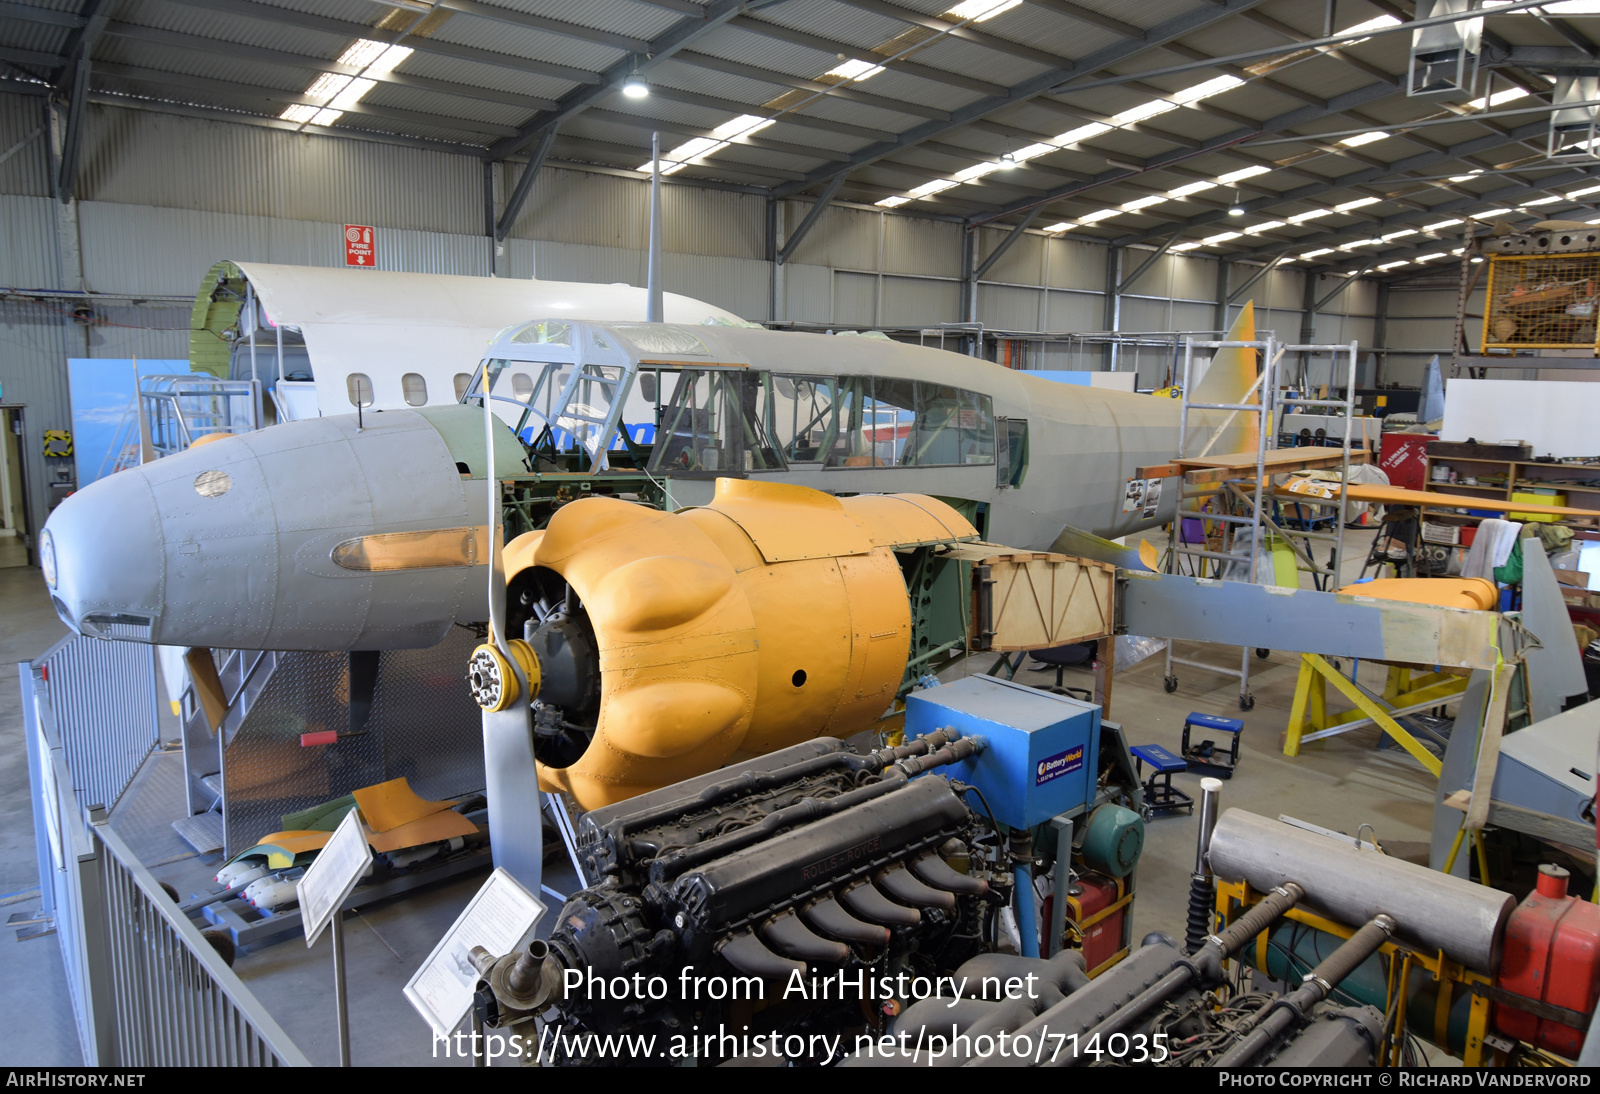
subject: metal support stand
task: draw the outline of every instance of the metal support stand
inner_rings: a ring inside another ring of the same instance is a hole
[[[1303,654],[1283,750],[1286,756],[1298,756],[1301,744],[1337,735],[1375,723],[1437,778],[1442,768],[1441,762],[1414,734],[1395,719],[1455,700],[1467,689],[1468,677],[1443,673],[1429,673],[1412,678],[1410,670],[1392,666],[1383,696],[1376,696],[1353,679],[1344,676],[1324,658],[1316,654]],[[1326,685],[1330,682],[1355,705],[1356,709],[1329,717],[1327,710]]]
[[[339,1067],[351,1067],[351,1060],[348,1015],[348,1006],[343,927],[343,909],[336,910],[329,924],[332,939],[339,1053]]]
[[[1057,832],[1054,891],[1048,943],[1043,957],[1053,957],[1062,947],[1066,910],[1072,880],[1071,861],[1074,833],[1074,823],[1072,818],[1063,815],[1052,818],[1047,824]]]

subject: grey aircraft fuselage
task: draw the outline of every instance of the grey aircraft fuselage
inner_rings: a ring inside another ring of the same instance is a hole
[[[453,624],[486,618],[489,501],[484,416],[479,404],[351,414],[295,421],[214,441],[95,482],[57,507],[41,536],[41,560],[58,614],[80,633],[167,645],[280,650],[410,649],[436,644]],[[1027,422],[1027,471],[1016,487],[998,482],[993,440],[944,466],[876,466],[877,458],[829,467],[826,459],[784,459],[772,470],[734,471],[841,493],[921,493],[988,504],[988,540],[1046,551],[1077,529],[1112,538],[1167,522],[1176,510],[1178,490],[1165,489],[1154,511],[1123,508],[1134,469],[1167,461],[1178,452],[1181,409],[1176,400],[1053,382],[962,355],[880,340],[714,327],[663,328],[690,336],[704,348],[684,355],[634,345],[626,327],[572,323],[571,342],[598,337],[633,363],[676,378],[680,394],[693,376],[738,375],[758,393],[771,375],[822,383],[864,377],[977,398],[943,420],[982,431],[984,420]],[[663,459],[673,440],[672,395],[661,382],[657,470],[677,506],[709,501],[716,477],[704,467],[675,476]],[[526,476],[527,449],[497,415],[493,429],[496,479]],[[881,452],[893,453],[897,429],[915,430],[909,410],[897,426],[895,415],[866,419]],[[1189,423],[1207,438],[1223,422],[1222,413],[1195,413]],[[861,426],[852,425],[829,436],[859,443]],[[518,361],[490,382],[496,398]],[[567,361],[587,360],[588,350],[572,344]],[[1214,450],[1233,451],[1225,434]],[[503,336],[485,360],[503,351]]]

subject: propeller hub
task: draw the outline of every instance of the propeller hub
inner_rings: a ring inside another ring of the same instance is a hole
[[[487,643],[476,647],[469,660],[467,680],[472,697],[482,710],[493,713],[507,710],[520,699],[521,691],[517,676],[509,662],[495,645]],[[507,644],[528,680],[529,688],[528,703],[538,696],[541,682],[540,661],[526,641],[513,639]]]

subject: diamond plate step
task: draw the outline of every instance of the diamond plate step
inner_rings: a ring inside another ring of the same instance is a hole
[[[206,813],[173,820],[172,826],[179,836],[199,853],[203,854],[221,851],[223,847],[223,819],[220,813]]]

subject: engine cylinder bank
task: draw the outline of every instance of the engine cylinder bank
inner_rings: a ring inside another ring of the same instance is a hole
[[[612,499],[588,498],[563,507],[544,530],[520,536],[505,548],[508,579],[534,566],[559,573],[581,601],[596,644],[600,677],[599,713],[593,737],[584,753],[567,767],[538,766],[542,789],[569,792],[585,810],[600,807],[749,756],[763,754],[820,735],[847,737],[871,726],[890,707],[905,671],[910,637],[910,607],[895,547],[976,538],[976,530],[949,505],[920,495],[866,496],[840,499],[806,488],[760,481],[720,479],[711,505],[670,514]]]

